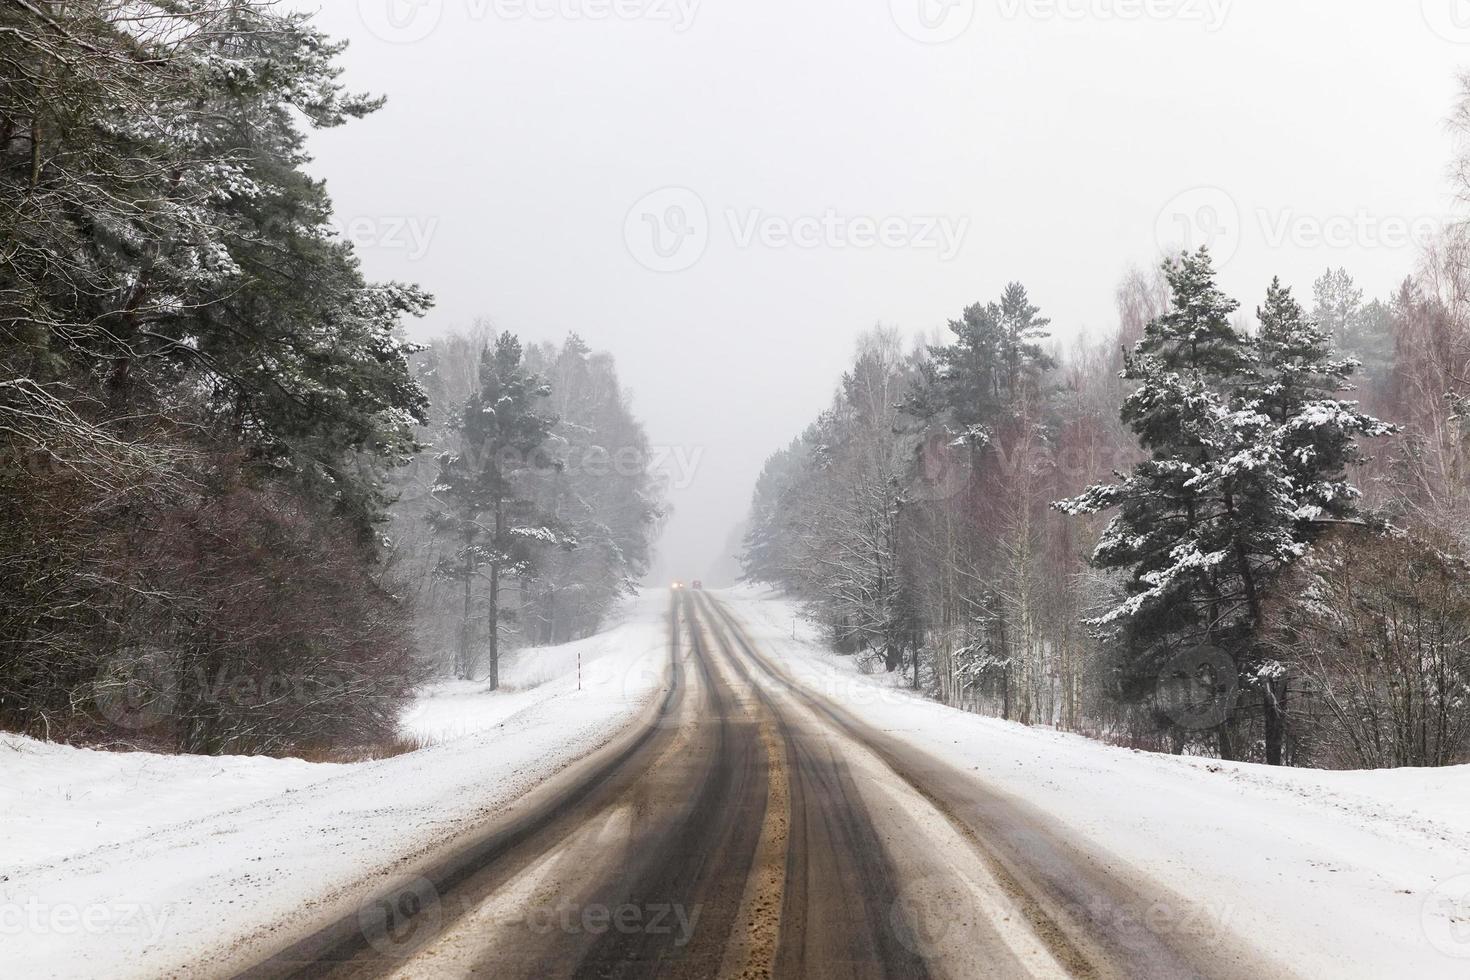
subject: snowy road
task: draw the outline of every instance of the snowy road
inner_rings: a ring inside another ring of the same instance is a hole
[[[536,791],[449,858],[252,969],[246,976],[742,977],[1285,976],[1203,908],[1125,870],[1105,854],[1090,853],[1047,816],[865,723],[840,705],[799,685],[753,643],[730,610],[710,596],[685,594],[676,603],[667,691],[640,725]]]

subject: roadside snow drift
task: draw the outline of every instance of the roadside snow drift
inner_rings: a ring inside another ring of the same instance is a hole
[[[1470,978],[1470,768],[1360,772],[1296,770],[1145,753],[1108,746],[1080,736],[1024,727],[951,709],[902,689],[900,677],[861,675],[853,658],[832,655],[791,603],[751,590],[720,593],[754,642],[806,689],[830,698],[870,724],[973,774],[989,786],[1046,811],[1104,854],[1195,900],[1213,922],[1251,939],[1263,953],[1304,976],[1377,980],[1390,977]],[[1195,928],[1209,924],[1150,922],[1149,928]]]
[[[351,765],[315,765],[293,760],[167,756],[78,750],[0,734],[0,974],[11,978],[209,976],[199,957],[224,958],[234,949],[319,915],[350,914],[361,888],[391,880],[397,867],[453,840],[564,768],[610,741],[643,711],[663,687],[668,656],[667,594],[636,600],[624,623],[581,644],[525,652],[507,667],[511,692],[489,695],[483,685],[463,684],[434,689],[404,716],[407,733],[437,740],[431,747],[388,760]],[[578,690],[577,661],[580,652],[582,690]]]

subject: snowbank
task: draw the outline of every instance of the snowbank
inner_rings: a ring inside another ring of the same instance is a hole
[[[441,740],[428,748],[388,760],[343,766],[322,766],[287,760],[188,757],[92,752],[0,735],[0,971],[19,977],[143,977],[210,974],[193,963],[201,955],[221,962],[243,943],[301,928],[308,916],[351,914],[353,897],[365,882],[384,883],[398,866],[448,843],[567,766],[604,745],[644,710],[662,687],[667,659],[667,595],[638,599],[624,623],[591,641],[525,658],[511,671],[524,685],[537,669],[551,676],[571,662],[573,673],[509,695],[439,692],[409,713],[408,730]],[[578,647],[585,657],[580,692],[575,670]]]
[[[870,723],[982,778],[988,785],[1045,810],[1109,856],[1208,906],[1211,916],[1256,942],[1264,952],[1308,976],[1381,978],[1387,976],[1463,978],[1470,975],[1470,769],[1333,772],[1289,770],[1146,753],[1108,746],[1080,736],[1028,728],[951,709],[901,689],[896,678],[862,676],[854,660],[828,653],[815,630],[789,602],[744,588],[721,594],[755,641],[807,688],[828,695]]]
[[[50,744],[18,736],[0,734],[0,866],[10,871],[30,864],[47,863],[99,846],[149,834],[163,826],[230,809],[331,777],[348,767],[264,758],[175,756],[136,752],[103,752]]]
[[[428,685],[421,689],[417,701],[404,713],[401,724],[405,734],[431,742],[445,741],[494,727],[516,714],[551,697],[561,697],[577,689],[579,661],[583,684],[596,682],[599,660],[625,651],[627,639],[624,631],[616,625],[587,639],[553,647],[526,648],[506,657],[501,668],[501,690],[491,693],[483,681],[450,681]],[[668,600],[662,592],[652,601],[659,613],[665,611]],[[636,621],[640,607],[634,607],[633,616]]]

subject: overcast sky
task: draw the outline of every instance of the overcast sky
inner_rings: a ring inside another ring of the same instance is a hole
[[[668,449],[680,478],[659,576],[699,577],[713,564],[745,507],[761,463],[825,407],[858,333],[877,323],[926,332],[1018,278],[1064,335],[1109,325],[1118,278],[1187,239],[1216,248],[1225,285],[1253,309],[1275,273],[1305,293],[1327,265],[1345,265],[1373,295],[1386,293],[1414,266],[1419,236],[1449,208],[1447,116],[1470,51],[1470,3],[1459,0],[516,0],[331,0],[318,15],[327,32],[352,41],[344,60],[349,86],[388,95],[388,107],[367,120],[312,137],[312,150],[371,277],[414,280],[437,295],[436,311],[410,329],[419,340],[483,317],[532,341],[575,332],[614,355],[654,443]]]

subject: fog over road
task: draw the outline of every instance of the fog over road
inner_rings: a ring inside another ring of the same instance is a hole
[[[1187,927],[1206,911],[1078,845],[1045,815],[869,726],[817,692],[801,688],[749,640],[734,614],[707,593],[676,592],[671,606],[667,690],[633,730],[534,792],[465,847],[395,890],[365,902],[361,913],[330,925],[244,974],[249,977],[1159,977],[1269,977],[1283,974],[1225,929]]]

